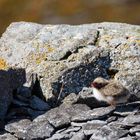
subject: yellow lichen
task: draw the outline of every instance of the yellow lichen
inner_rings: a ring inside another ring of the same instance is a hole
[[[0,58],[0,69],[6,69],[7,67],[6,61],[2,58]]]
[[[36,58],[36,63],[39,64],[44,60],[46,60],[46,54],[44,52],[43,54],[39,54]]]

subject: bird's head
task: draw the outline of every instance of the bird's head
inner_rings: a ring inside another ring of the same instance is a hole
[[[99,89],[100,89],[109,83],[109,81],[101,77],[97,77],[91,84],[91,88],[92,87]]]

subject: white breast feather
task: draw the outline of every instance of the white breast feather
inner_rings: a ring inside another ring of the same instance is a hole
[[[93,88],[93,95],[97,100],[102,101],[106,101],[106,99],[100,92],[100,91],[95,88]]]

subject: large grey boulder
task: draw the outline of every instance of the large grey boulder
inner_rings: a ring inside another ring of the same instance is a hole
[[[89,86],[91,81],[98,76],[102,76],[106,78],[110,78],[113,77],[118,80],[129,89],[131,93],[136,95],[139,99],[140,95],[140,46],[140,27],[133,25],[117,23],[102,23],[79,25],[75,26],[67,25],[42,25],[33,23],[21,22],[17,22],[10,25],[2,36],[0,40],[0,54],[1,58],[5,61],[9,68],[13,67],[25,69],[26,73],[26,81],[29,85],[36,84],[35,86],[45,96],[46,100],[51,99],[49,98],[58,97],[61,93],[60,99],[66,96],[71,93],[77,93],[82,90],[83,87]],[[31,78],[33,74],[36,78]]]

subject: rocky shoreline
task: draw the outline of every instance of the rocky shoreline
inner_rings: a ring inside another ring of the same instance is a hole
[[[43,25],[25,22],[18,22],[10,25],[0,39],[0,139],[5,140],[12,140],[25,139],[29,140],[33,139],[48,140],[101,140],[123,140],[140,139],[140,86],[140,26],[118,23],[102,23],[79,25],[75,26],[67,25]],[[99,102],[92,96],[92,92],[90,86],[91,81],[97,77],[101,76],[107,79],[115,79],[121,82],[130,92],[131,96],[128,103],[119,105],[115,107],[109,105],[103,102]]]

